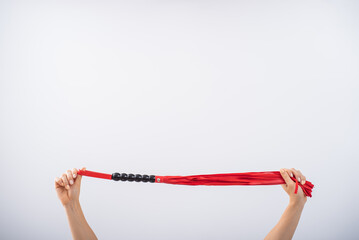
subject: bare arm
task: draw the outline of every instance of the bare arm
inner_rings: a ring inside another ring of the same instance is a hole
[[[73,171],[69,170],[60,177],[62,178],[55,178],[55,187],[58,196],[66,212],[72,235],[74,240],[98,240],[95,234],[87,222],[83,213],[79,200],[80,189],[82,176],[77,174],[77,169],[74,168]]]
[[[303,184],[305,183],[305,176],[302,175],[300,171],[293,169],[281,169],[281,173],[286,183],[282,185],[283,189],[289,194],[290,200],[288,205],[284,212],[279,221],[275,226],[268,234],[264,240],[288,240],[292,239],[299,221],[302,212],[307,199],[302,189],[299,186],[297,194],[294,194],[295,184],[289,176],[289,175],[293,174],[297,179],[297,180]]]

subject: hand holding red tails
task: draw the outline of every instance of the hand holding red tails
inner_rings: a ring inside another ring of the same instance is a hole
[[[305,176],[301,174],[301,172],[293,168],[291,169],[281,169],[280,171],[281,175],[285,181],[285,182],[286,183],[281,185],[284,190],[286,191],[290,198],[291,203],[292,202],[301,202],[305,203],[307,199],[307,196],[311,197],[312,187],[313,189],[314,185],[308,181],[306,181]],[[298,189],[298,184],[301,188],[302,189]]]

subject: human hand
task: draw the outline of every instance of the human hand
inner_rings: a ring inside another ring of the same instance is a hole
[[[66,173],[63,173],[61,177],[56,177],[55,180],[55,187],[57,194],[57,195],[61,202],[64,207],[69,204],[73,203],[77,203],[79,202],[79,198],[81,182],[82,176],[77,174],[78,170],[79,169],[73,168],[73,171],[69,170],[68,169]],[[85,170],[86,168],[84,167],[80,170]]]
[[[295,177],[299,183],[300,182],[302,185],[306,183],[306,178],[300,171],[293,168],[289,169],[283,168],[279,170],[281,174],[286,183],[281,185],[284,190],[286,191],[289,196],[290,200],[290,203],[297,204],[305,204],[307,200],[307,196],[304,193],[301,187],[298,186],[298,189],[297,194],[294,193],[296,184],[290,177]]]

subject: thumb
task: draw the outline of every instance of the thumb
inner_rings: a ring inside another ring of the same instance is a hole
[[[284,170],[286,169],[281,168],[283,169],[280,169],[281,176],[282,176],[287,185],[288,185],[293,182],[290,177],[287,171]]]
[[[77,177],[76,185],[77,184],[79,184],[80,186],[82,179],[83,176],[78,174]],[[83,171],[87,169],[85,167],[84,166],[81,170]]]

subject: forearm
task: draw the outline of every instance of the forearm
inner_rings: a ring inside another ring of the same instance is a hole
[[[81,206],[79,202],[74,202],[76,203],[71,203],[65,206],[64,206],[67,216],[70,227],[72,234],[74,240],[97,240],[97,238],[95,234],[87,222],[81,208]]]
[[[265,240],[288,240],[292,239],[293,236],[297,226],[299,222],[300,217],[304,207],[305,203],[296,203],[290,202],[280,219],[276,226],[272,229],[266,237]]]

